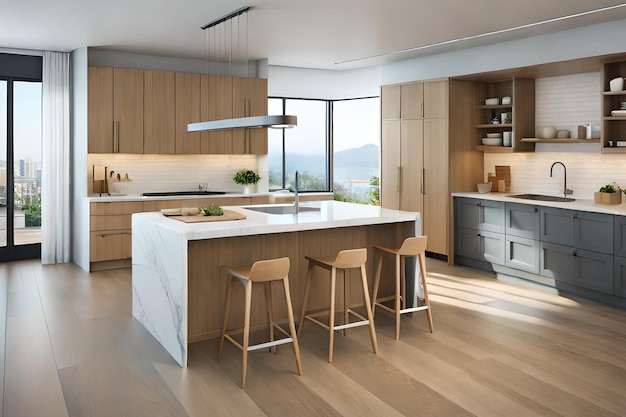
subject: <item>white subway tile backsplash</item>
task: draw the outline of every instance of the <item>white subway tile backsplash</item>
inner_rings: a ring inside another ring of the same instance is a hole
[[[257,155],[156,155],[108,154],[89,154],[88,159],[89,188],[92,184],[92,165],[99,165],[106,166],[109,171],[114,171],[114,180],[119,172],[123,179],[126,173],[132,182],[119,182],[114,188],[110,182],[110,190],[130,194],[140,194],[144,192],[196,190],[201,183],[207,183],[208,190],[234,192],[242,191],[242,187],[234,183],[232,179],[236,171],[245,168],[259,172]],[[267,188],[267,179],[262,178],[258,188],[259,192]],[[91,187],[87,193],[92,194]]]

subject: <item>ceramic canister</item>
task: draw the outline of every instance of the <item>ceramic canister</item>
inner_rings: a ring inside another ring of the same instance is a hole
[[[609,82],[610,91],[622,91],[624,88],[624,78],[622,77],[618,77],[613,79]]]

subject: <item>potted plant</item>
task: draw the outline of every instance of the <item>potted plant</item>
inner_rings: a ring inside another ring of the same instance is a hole
[[[619,185],[613,183],[611,184],[607,184],[601,187],[598,192],[594,192],[594,202],[598,204],[621,204],[621,195],[623,191]]]
[[[247,169],[242,169],[237,171],[233,179],[235,183],[239,184],[244,186],[244,193],[251,193],[251,186],[257,183],[261,178],[258,174],[251,170]]]

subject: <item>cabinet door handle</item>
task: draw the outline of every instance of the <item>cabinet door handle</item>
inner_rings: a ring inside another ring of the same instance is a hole
[[[578,219],[578,218],[577,214],[573,214],[575,215],[572,215],[572,219]]]
[[[421,117],[425,117],[424,112],[424,104],[422,101],[421,106]]]
[[[115,132],[114,149],[114,153],[119,153],[119,149],[120,129],[120,122],[118,121],[116,121]]]
[[[397,187],[397,191],[400,192],[402,191],[402,168],[400,165],[398,168],[397,166],[398,178]]]
[[[536,206],[534,209],[535,214],[536,212],[537,214],[539,210]]]
[[[576,257],[577,255],[577,251],[578,250],[574,249],[571,254],[572,254],[572,256]]]
[[[425,176],[426,174],[425,169],[422,169],[422,194],[425,195],[426,193],[426,187],[425,189],[426,181]]]

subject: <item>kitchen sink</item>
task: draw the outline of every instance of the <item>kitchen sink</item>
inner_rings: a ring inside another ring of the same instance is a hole
[[[296,210],[295,205],[288,205],[277,204],[273,205],[265,205],[243,206],[243,208],[250,210],[271,214],[296,214]],[[320,206],[303,205],[299,205],[298,212],[316,211],[320,211]]]
[[[517,195],[511,195],[508,197],[517,198],[531,200],[545,201],[552,202],[572,202],[576,200],[572,198],[553,196],[534,194],[519,194]]]

